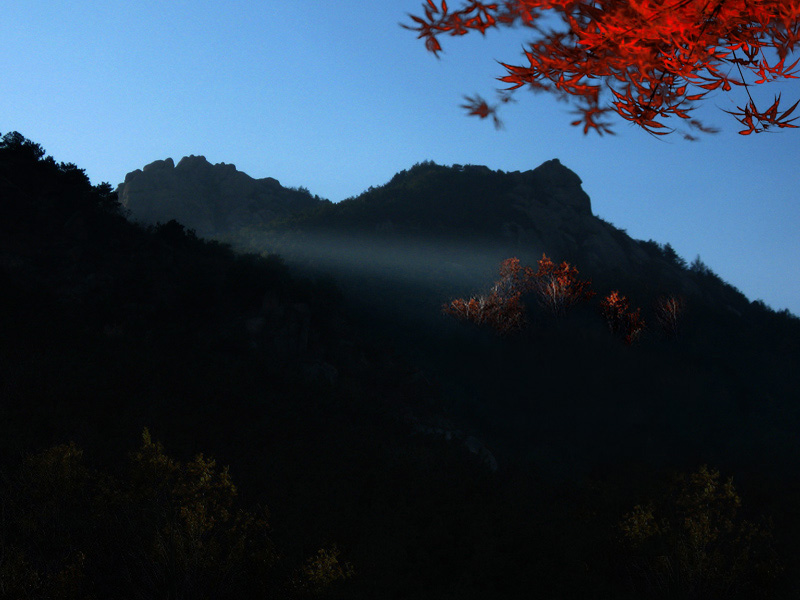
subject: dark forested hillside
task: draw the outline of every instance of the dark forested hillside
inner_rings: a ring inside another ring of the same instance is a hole
[[[250,254],[202,238],[175,219],[135,226],[108,184],[92,186],[82,169],[47,157],[41,147],[15,132],[0,140],[0,595],[15,598],[624,598],[794,598],[800,592],[795,574],[800,568],[798,467],[798,319],[749,301],[699,261],[687,266],[668,245],[636,241],[595,217],[577,176],[554,160],[523,174],[422,163],[356,198],[334,205],[316,200],[261,226],[238,227],[248,208],[242,203],[227,237]],[[528,327],[509,336],[441,314],[443,303],[489,291],[501,260],[513,255],[534,266],[542,254],[573,262],[599,293],[556,319],[527,294]],[[609,330],[598,301],[616,288],[641,310],[648,327],[630,346]],[[652,300],[667,292],[685,296],[686,309],[675,332],[659,329]]]
[[[631,457],[660,464],[701,459],[773,473],[800,468],[800,454],[790,441],[800,425],[796,396],[800,358],[800,319],[786,311],[777,314],[759,302],[751,302],[698,259],[689,265],[667,244],[637,240],[592,214],[590,202],[575,174],[554,159],[527,173],[496,173],[484,167],[419,164],[355,198],[264,227],[233,231],[230,238],[246,249],[279,251],[289,261],[312,272],[331,273],[340,283],[353,314],[372,318],[376,328],[446,385],[455,398],[452,408],[482,430],[493,446],[541,460],[560,471],[587,468],[602,462],[613,464]],[[556,318],[538,303],[534,293],[523,297],[530,326],[507,338],[443,317],[440,308],[454,298],[487,295],[502,260],[514,256],[535,268],[544,252],[556,262],[569,261],[590,284],[597,297]],[[611,333],[601,304],[614,290],[626,298],[631,310],[639,310],[644,326],[630,347]],[[660,325],[660,305],[667,297],[681,301],[681,311],[672,330]]]

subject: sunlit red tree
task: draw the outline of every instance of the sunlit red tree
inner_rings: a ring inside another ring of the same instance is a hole
[[[555,94],[560,99],[574,101],[578,117],[571,125],[582,125],[585,132],[612,133],[607,116],[612,112],[653,134],[662,135],[677,130],[664,122],[682,120],[688,126],[684,136],[693,140],[690,130],[713,132],[690,114],[711,91],[730,92],[737,88],[743,103],[734,111],[727,111],[746,127],[738,132],[744,135],[773,128],[797,127],[787,118],[799,103],[781,111],[780,93],[767,108],[759,108],[750,91],[756,86],[795,77],[797,61],[787,64],[800,41],[800,0],[505,0],[499,3],[462,0],[460,9],[450,11],[447,2],[426,1],[423,14],[410,16],[414,23],[404,27],[417,31],[429,51],[437,55],[442,49],[439,39],[443,34],[458,36],[477,31],[484,35],[487,29],[520,25],[530,28],[535,37],[524,50],[524,63],[520,65],[501,63],[507,74],[497,79],[509,85],[499,93],[499,103],[491,105],[478,96],[466,98],[468,113],[484,118],[491,116],[499,126],[496,112],[500,103],[510,101],[513,91],[523,87]],[[552,16],[561,26],[553,28],[553,20]]]
[[[591,281],[582,281],[578,279],[578,269],[566,262],[562,262],[558,267],[544,254],[538,262],[538,269],[531,281],[531,286],[541,305],[548,309],[556,316],[562,316],[566,313],[567,309],[582,300],[588,300],[596,294],[590,289]]]
[[[547,308],[555,315],[564,315],[567,309],[579,301],[590,298],[595,294],[589,289],[590,281],[581,281],[577,278],[578,270],[565,262],[557,266],[544,253],[535,272],[530,266],[522,266],[516,257],[504,260],[500,266],[500,278],[493,286],[489,294],[463,299],[454,300],[443,306],[443,312],[457,318],[492,327],[502,333],[508,333],[522,329],[526,325],[525,308],[521,298],[523,294],[533,292],[541,304]]]
[[[493,291],[503,296],[508,296],[517,293],[525,293],[531,289],[532,282],[536,276],[536,272],[531,267],[522,265],[517,257],[512,257],[501,262],[500,267],[500,280],[496,282]]]
[[[502,334],[508,334],[522,329],[526,324],[524,309],[519,293],[507,297],[503,297],[493,292],[487,295],[472,297],[467,300],[455,299],[443,307],[443,312],[460,319],[467,320],[480,325],[488,325]]]
[[[678,337],[678,328],[680,319],[685,308],[685,300],[681,297],[671,296],[663,297],[658,298],[655,304],[655,312],[657,321],[664,332],[670,337]]]
[[[626,297],[622,295],[617,291],[613,291],[600,302],[600,309],[607,322],[612,333],[620,335],[626,344],[630,345],[638,339],[645,326],[645,322],[641,317],[639,307],[632,311],[629,308],[629,303]]]
[[[482,295],[465,300],[458,298],[443,306],[444,313],[463,320],[467,320],[480,325],[487,325],[492,327],[502,334],[506,334],[521,330],[527,324],[524,305],[521,300],[521,295],[528,288],[527,278],[534,276],[531,267],[522,267],[517,258],[511,258],[503,261],[500,266],[500,280],[495,283],[489,294]]]

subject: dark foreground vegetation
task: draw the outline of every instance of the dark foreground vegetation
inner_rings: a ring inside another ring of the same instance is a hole
[[[588,303],[558,321],[532,311],[534,326],[508,338],[448,319],[435,308],[431,326],[407,335],[417,316],[380,308],[371,300],[415,294],[414,287],[376,283],[356,300],[329,278],[301,279],[276,256],[239,255],[223,244],[199,239],[174,221],[144,229],[128,222],[108,184],[93,186],[76,165],[57,163],[20,134],[7,134],[0,147],[0,598],[110,598],[793,598],[799,596],[800,548],[797,368],[800,361],[796,320],[755,304],[743,315],[722,314],[710,303],[689,303],[678,339],[649,334],[630,346],[615,338]],[[641,306],[647,294],[632,282],[616,282]]]

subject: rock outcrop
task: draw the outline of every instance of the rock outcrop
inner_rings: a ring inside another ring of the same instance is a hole
[[[518,212],[518,216],[505,222],[503,228],[503,236],[520,248],[545,248],[549,256],[559,257],[580,257],[583,267],[611,269],[627,271],[647,261],[647,256],[634,240],[620,233],[617,229],[592,214],[590,198],[582,188],[580,178],[556,159],[551,159],[532,171],[510,173],[515,185],[509,193],[513,206]]]
[[[699,291],[694,281],[674,265],[649,255],[638,241],[592,213],[592,204],[579,176],[554,157],[531,170],[506,173],[475,165],[446,167],[426,161],[396,175],[389,183],[295,221],[285,229],[275,222],[326,202],[300,190],[284,189],[275,178],[254,179],[227,163],[212,165],[202,156],[186,156],[176,166],[171,159],[157,161],[129,174],[118,188],[120,200],[136,220],[150,224],[175,219],[201,236],[236,236],[243,227],[258,229],[272,223],[268,247],[246,248],[254,251],[273,250],[286,258],[332,269],[339,279],[342,269],[361,276],[374,274],[419,281],[449,289],[470,289],[490,279],[502,259],[517,255],[524,264],[535,265],[543,252],[556,261],[568,260],[584,273],[612,280],[640,277],[657,269],[659,280],[653,282],[676,293],[695,294]],[[449,245],[462,248],[460,253],[444,249]]]
[[[565,209],[573,211],[579,215],[588,216],[592,214],[590,198],[582,188],[582,181],[577,174],[561,164],[557,158],[545,162],[535,169],[523,172],[514,172],[510,174],[517,183],[514,194],[535,199],[539,203],[551,208],[559,210]]]
[[[248,226],[260,226],[279,218],[284,218],[313,207],[321,201],[307,192],[284,188],[275,178],[255,179],[240,171],[232,164],[221,163],[213,165],[202,156],[191,156],[182,158],[176,166],[171,158],[155,161],[126,175],[124,182],[117,189],[121,203],[128,209],[134,220],[148,224],[163,223],[174,219],[201,236],[210,236]]]

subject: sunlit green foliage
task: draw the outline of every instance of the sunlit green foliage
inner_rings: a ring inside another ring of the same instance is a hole
[[[79,599],[118,597],[193,599],[239,598],[281,594],[289,597],[310,591],[323,596],[332,585],[353,575],[352,565],[339,559],[338,549],[322,549],[292,576],[271,540],[267,509],[245,510],[237,506],[237,492],[226,468],[219,469],[214,461],[200,454],[184,465],[166,455],[161,444],[153,441],[148,430],[144,429],[141,447],[130,455],[127,465],[116,475],[91,469],[75,444],[60,445],[24,459],[22,466],[5,480],[0,494],[3,510],[0,570],[0,598]]]
[[[678,477],[668,495],[655,502],[637,506],[623,518],[619,526],[622,540],[629,552],[629,574],[634,585],[647,598],[739,598],[770,597],[769,590],[781,570],[780,560],[770,546],[771,536],[768,529],[740,518],[742,501],[735,489],[731,478],[721,481],[720,473],[703,465],[697,472]]]
[[[297,573],[294,580],[294,584],[297,590],[315,596],[322,594],[338,582],[348,579],[354,575],[354,567],[348,562],[340,561],[340,552],[336,546],[319,549],[316,555],[309,558],[306,563]]]

